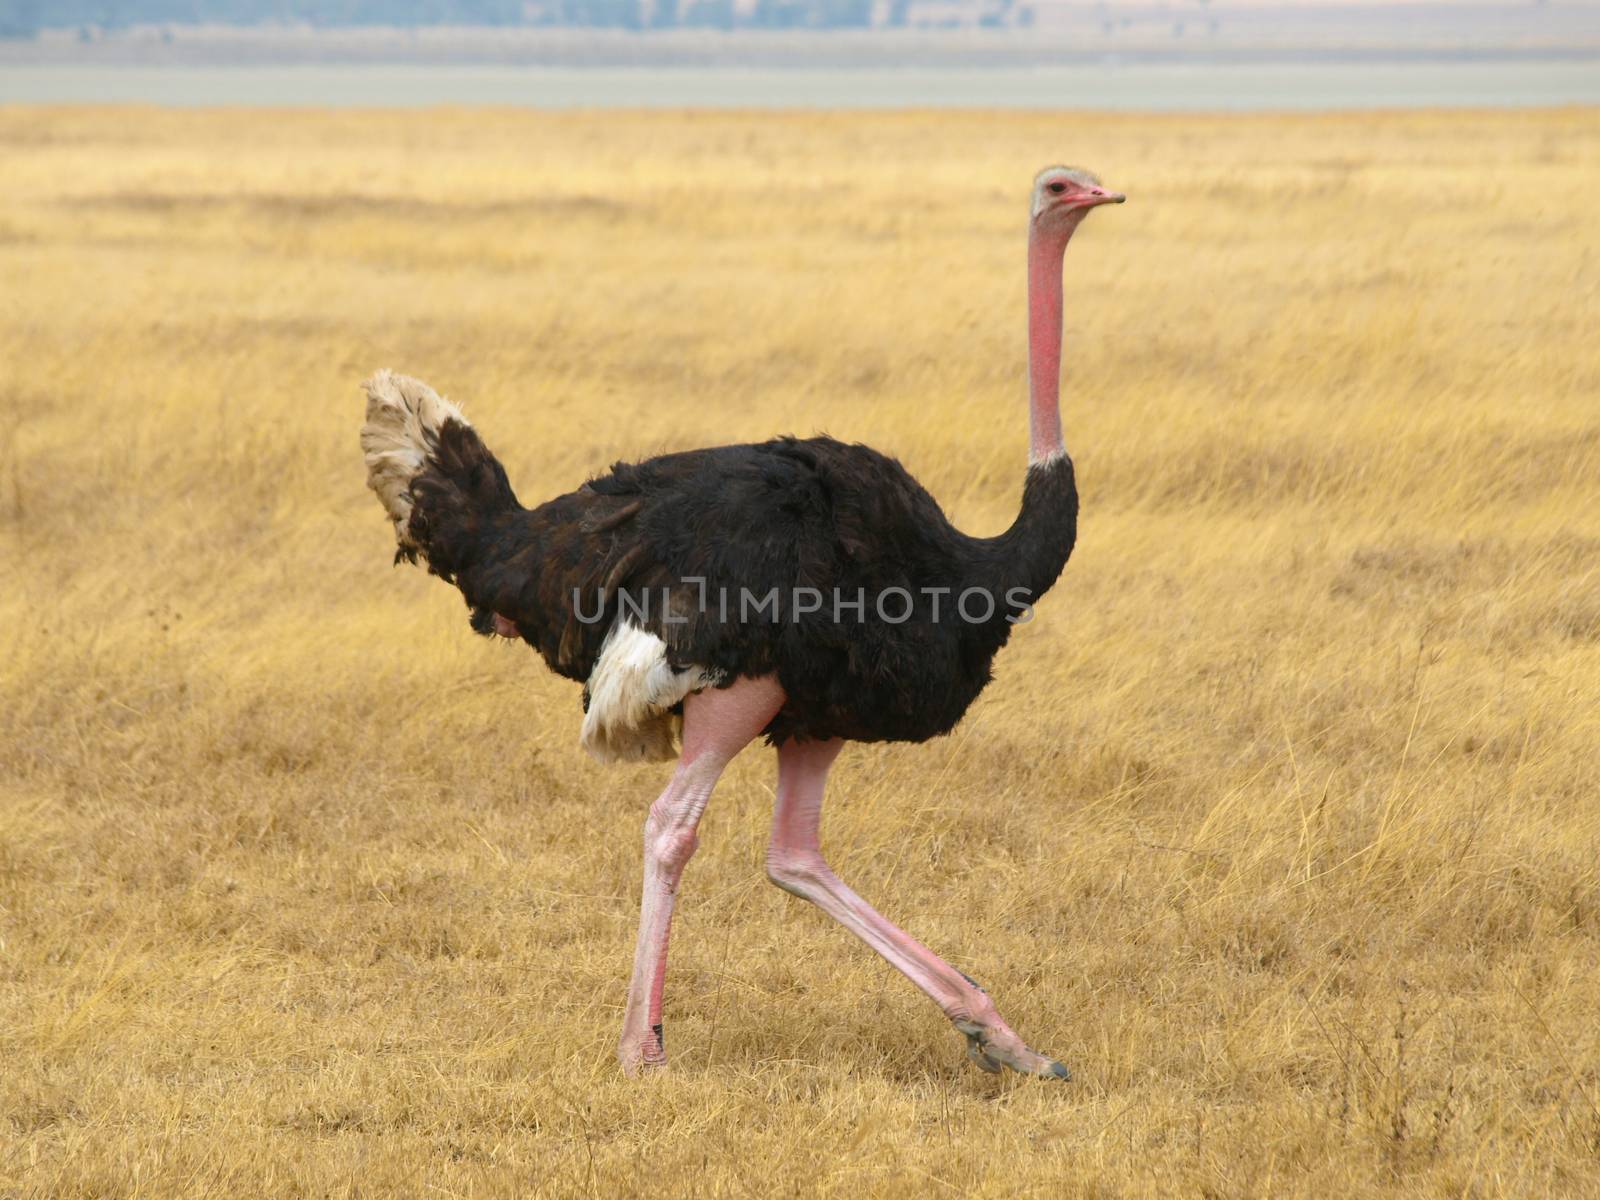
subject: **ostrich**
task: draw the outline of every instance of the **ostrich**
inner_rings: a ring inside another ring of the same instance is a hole
[[[1023,1043],[982,987],[886,919],[835,875],[820,851],[819,827],[826,774],[846,741],[921,741],[950,731],[991,678],[991,662],[1023,610],[1055,582],[1074,545],[1078,505],[1073,466],[1063,446],[1059,413],[1063,253],[1090,208],[1125,200],[1084,170],[1051,166],[1033,182],[1028,245],[1030,459],[1019,515],[998,537],[971,538],[952,527],[933,498],[897,461],[867,447],[822,436],[707,448],[625,464],[531,510],[519,504],[502,467],[458,408],[417,380],[381,370],[365,384],[368,400],[361,440],[369,479],[395,528],[399,560],[418,561],[463,592],[475,632],[526,641],[559,674],[584,684],[581,744],[602,761],[677,758],[676,769],[646,818],[640,925],[618,1053],[628,1074],[666,1064],[661,1015],[670,923],[682,873],[697,845],[697,826],[720,774],[741,749],[763,733],[778,753],[778,786],[765,867],[773,884],[816,905],[864,941],[936,1002],[962,1035],[977,1067],[1067,1079],[1067,1068]]]

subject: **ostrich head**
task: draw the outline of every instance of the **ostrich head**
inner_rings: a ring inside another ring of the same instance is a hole
[[[1032,205],[1032,220],[1041,230],[1071,232],[1091,208],[1107,203],[1121,203],[1126,199],[1123,194],[1105,189],[1096,176],[1084,169],[1053,165],[1040,172],[1034,182]]]

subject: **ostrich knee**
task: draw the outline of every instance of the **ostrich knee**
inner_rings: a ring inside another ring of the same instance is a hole
[[[685,820],[687,804],[682,801],[664,803],[659,799],[651,808],[645,827],[644,850],[649,864],[657,869],[670,885],[675,887],[685,867],[697,849],[699,838],[694,826]]]
[[[819,851],[769,846],[766,855],[766,874],[770,882],[781,889],[800,898],[815,902],[825,881],[832,873]]]

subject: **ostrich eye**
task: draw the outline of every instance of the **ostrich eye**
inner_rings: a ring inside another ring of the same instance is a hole
[[[1049,191],[1055,194],[1062,194],[1065,190],[1065,184],[1058,180],[1047,185]]]

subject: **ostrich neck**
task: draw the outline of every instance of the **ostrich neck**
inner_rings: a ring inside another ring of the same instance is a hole
[[[1030,414],[1030,465],[1043,463],[1065,454],[1059,407],[1063,296],[1062,267],[1064,252],[1073,230],[1058,228],[1043,231],[1037,223],[1030,228],[1028,259],[1029,370]]]
[[[1042,230],[1036,223],[1030,230],[1028,265],[1030,437],[1030,463],[1019,514],[1005,533],[983,542],[974,560],[974,581],[1004,580],[1008,587],[1021,588],[1032,604],[1055,582],[1075,543],[1078,503],[1073,466],[1063,444],[1059,407],[1063,293],[1062,268],[1064,252],[1076,222]]]

